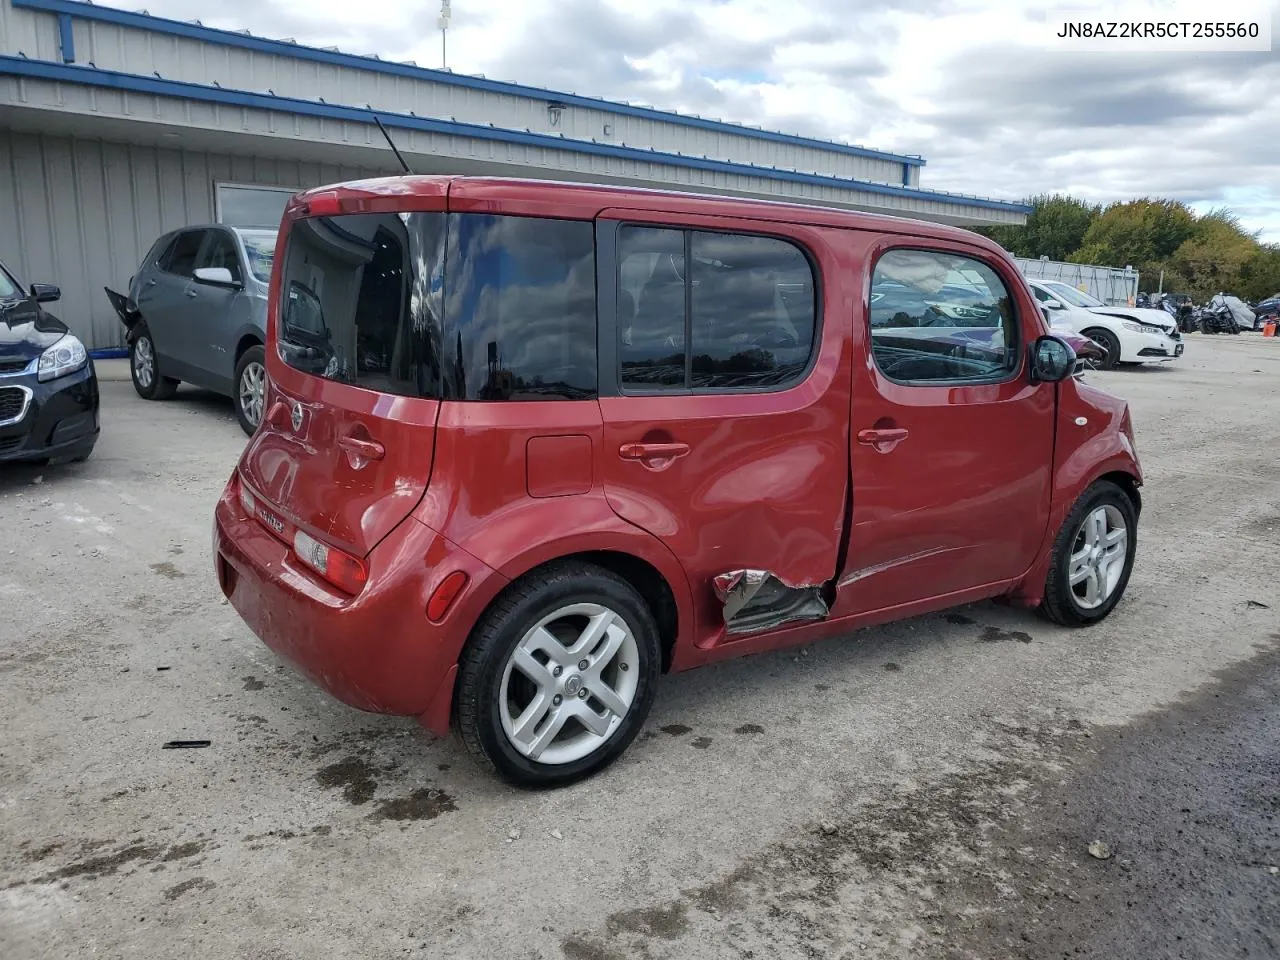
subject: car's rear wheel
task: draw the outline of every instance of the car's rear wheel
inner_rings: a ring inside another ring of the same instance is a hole
[[[1119,486],[1108,481],[1099,481],[1088,488],[1076,502],[1056,537],[1040,612],[1053,622],[1068,626],[1085,626],[1104,619],[1120,600],[1127,586],[1135,556],[1137,528],[1137,515],[1133,502]]]
[[[149,400],[162,400],[171,397],[176,391],[179,381],[163,375],[153,340],[145,323],[140,321],[138,329],[130,345],[129,356],[132,382],[138,395]]]
[[[237,419],[246,435],[252,435],[261,421],[265,399],[266,385],[265,352],[261,344],[250,347],[244,351],[237,363],[235,376],[236,390],[234,400]]]
[[[559,786],[582,779],[612,763],[633,740],[653,704],[661,657],[657,626],[648,605],[629,583],[604,569],[586,563],[563,563],[536,573],[509,588],[480,621],[461,657],[455,706],[455,723],[470,752],[492,765],[505,780],[524,786]]]
[[[1105,355],[1096,365],[1097,369],[1106,370],[1114,369],[1120,362],[1121,347],[1117,336],[1106,329],[1094,328],[1083,331],[1082,335],[1094,341],[1105,351]]]

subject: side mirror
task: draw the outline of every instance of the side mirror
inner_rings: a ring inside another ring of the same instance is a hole
[[[197,282],[218,286],[235,287],[241,286],[235,280],[230,270],[224,267],[205,267],[195,269],[193,276]]]
[[[56,285],[39,283],[35,283],[31,285],[30,292],[32,298],[37,302],[49,302],[58,301],[61,296],[60,288]]]
[[[1046,321],[1052,323],[1052,317],[1049,308],[1041,303],[1040,307],[1040,311],[1042,315]]]
[[[1049,335],[1038,338],[1032,347],[1031,366],[1031,379],[1033,383],[1045,382],[1054,383],[1059,382],[1071,375],[1075,368],[1077,357],[1075,352],[1069,344],[1059,337]]]
[[[1061,310],[1065,309],[1065,305],[1060,301],[1056,299],[1050,299],[1041,302],[1044,308],[1050,310]]]

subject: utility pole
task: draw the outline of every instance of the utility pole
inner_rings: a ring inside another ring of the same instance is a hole
[[[447,68],[447,32],[451,15],[450,0],[441,0],[441,5],[440,14],[438,20],[438,25],[441,32],[442,52],[442,70]]]

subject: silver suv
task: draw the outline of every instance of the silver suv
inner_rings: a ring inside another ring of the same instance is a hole
[[[171,397],[181,381],[232,397],[240,426],[251,435],[261,420],[265,387],[264,350],[268,287],[276,238],[274,230],[232,228],[221,225],[189,226],[163,235],[152,245],[130,285],[128,307],[116,306],[127,327],[133,385],[140,396],[154,401]]]

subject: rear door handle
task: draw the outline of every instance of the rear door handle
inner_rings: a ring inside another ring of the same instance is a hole
[[[660,443],[652,443],[636,442],[624,444],[619,447],[619,456],[625,460],[634,460],[641,461],[663,459],[672,459],[686,455],[691,451],[688,444],[680,442]]]
[[[908,437],[909,431],[905,428],[896,427],[892,428],[869,428],[858,431],[857,440],[860,444],[871,446],[879,452],[884,453],[890,452],[899,443]]]
[[[385,455],[385,448],[382,444],[372,440],[365,440],[349,436],[338,438],[337,445],[351,456],[367,460],[382,460]]]

